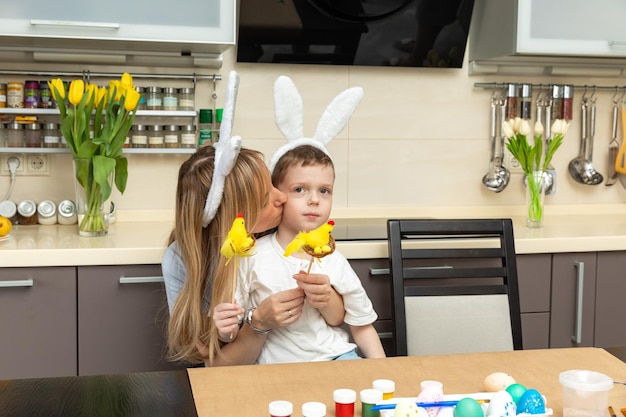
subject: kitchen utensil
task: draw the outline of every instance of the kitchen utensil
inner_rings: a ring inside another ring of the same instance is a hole
[[[593,163],[594,139],[595,135],[596,109],[596,99],[592,97],[590,100],[591,104],[589,118],[590,118],[588,126],[589,128],[588,140],[587,153],[586,158],[595,173],[591,178],[598,181],[593,183],[589,185],[596,185],[600,183],[604,180],[603,176],[595,170]]]
[[[492,97],[491,104],[491,114],[490,118],[491,122],[490,130],[491,146],[491,154],[488,172],[484,176],[482,180],[483,184],[490,190],[496,192],[500,192],[507,186],[510,175],[507,169],[502,166],[502,154],[497,151],[498,143],[503,142],[502,135],[498,135],[498,126],[501,116],[499,116],[499,112],[503,111],[498,101],[495,97]]]
[[[588,185],[596,185],[602,182],[603,178],[595,169],[592,163],[586,159],[587,136],[588,114],[588,100],[584,97],[581,107],[581,139],[579,155],[570,161],[568,168],[571,177],[578,183]]]
[[[626,174],[626,114],[622,107],[621,111],[622,131],[623,132],[622,139],[622,143],[619,149],[616,160],[615,165],[615,169],[618,173],[622,174]]]
[[[614,99],[613,101],[612,116],[612,136],[611,140],[609,144],[609,155],[608,174],[607,179],[605,183],[606,186],[610,186],[616,183],[618,178],[618,174],[615,169],[619,147],[619,143],[617,139],[617,128],[619,108],[618,105],[618,101]]]
[[[551,138],[551,106],[549,100],[538,100],[537,105],[537,120],[542,122],[544,124],[545,140],[544,146],[545,154],[547,154],[548,148]],[[557,178],[557,172],[550,162],[546,170],[544,179],[545,183],[545,194],[550,195],[556,193],[557,186],[556,182]],[[540,108],[544,110],[545,114],[542,116]]]
[[[211,95],[211,98],[214,100],[216,100],[218,97],[216,90],[216,83],[217,81],[215,75],[213,78],[213,91]]]

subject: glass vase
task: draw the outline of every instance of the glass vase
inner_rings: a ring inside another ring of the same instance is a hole
[[[546,173],[543,171],[533,171],[531,175],[527,175],[526,196],[527,227],[534,228],[539,228],[543,226],[544,210],[544,203],[546,187]]]
[[[107,235],[109,227],[109,213],[104,210],[104,203],[100,184],[95,181],[93,163],[93,159],[73,159],[76,201],[76,210],[79,235],[89,237],[103,236]],[[109,185],[112,186],[112,174],[109,178]]]

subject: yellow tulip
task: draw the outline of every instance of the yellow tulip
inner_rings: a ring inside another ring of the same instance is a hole
[[[86,87],[85,91],[89,98],[88,99],[88,103],[92,103],[97,97],[98,90],[98,86],[94,84],[88,84]]]
[[[140,99],[140,95],[135,89],[131,88],[127,88],[125,95],[125,101],[124,106],[127,111],[131,111],[135,109]]]
[[[132,87],[133,83],[133,81],[132,76],[128,73],[126,72],[122,75],[121,80],[121,84],[124,86],[128,87]]]
[[[48,80],[48,85],[51,91],[52,96],[55,101],[63,101],[65,98],[65,87],[62,80],[58,78],[57,79],[53,79],[49,81]]]
[[[69,94],[68,98],[71,104],[75,105],[79,104],[84,94],[85,88],[83,80],[77,79],[79,80],[74,80],[70,83]]]
[[[121,82],[118,80],[113,80],[109,81],[109,100],[114,100],[112,101],[117,102],[121,99],[122,91]],[[112,95],[115,93],[115,96]]]
[[[96,101],[96,106],[99,106],[104,99],[105,101],[107,97],[107,88],[105,87],[100,87],[97,92]],[[105,103],[104,103],[106,106],[106,100]]]

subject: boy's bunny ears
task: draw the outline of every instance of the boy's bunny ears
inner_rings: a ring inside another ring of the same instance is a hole
[[[318,148],[330,156],[326,146],[332,139],[344,129],[360,101],[363,95],[363,89],[359,87],[350,88],[337,95],[324,111],[319,121],[313,138],[305,138],[303,132],[303,105],[301,96],[292,80],[285,76],[280,76],[276,81],[274,87],[275,109],[275,117],[277,126],[287,140],[286,144],[282,146],[272,155],[269,165],[269,169],[272,173],[279,159],[289,151],[301,145],[311,145]]]
[[[235,71],[231,71],[229,75],[223,114],[220,129],[220,139],[215,145],[215,156],[214,169],[211,186],[208,193],[204,209],[202,222],[203,227],[207,227],[214,217],[221,203],[226,176],[231,172],[234,166],[241,147],[241,137],[237,136],[231,138],[235,106],[239,82],[239,76]]]

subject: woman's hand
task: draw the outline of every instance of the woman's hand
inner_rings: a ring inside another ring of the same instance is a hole
[[[255,328],[263,330],[288,326],[298,320],[302,312],[305,296],[304,291],[300,288],[293,288],[295,289],[285,290],[272,294],[260,303],[254,312],[252,318],[252,323]]]
[[[327,275],[321,274],[308,274],[301,270],[299,273],[293,276],[305,293],[306,299],[308,303],[319,311],[330,326],[338,326],[342,324],[345,316],[345,311],[342,297],[337,293],[330,283],[330,279]]]
[[[239,315],[244,314],[244,309],[235,303],[219,303],[214,309],[212,317],[218,331],[219,340],[226,343],[231,342],[237,335],[239,328]]]

